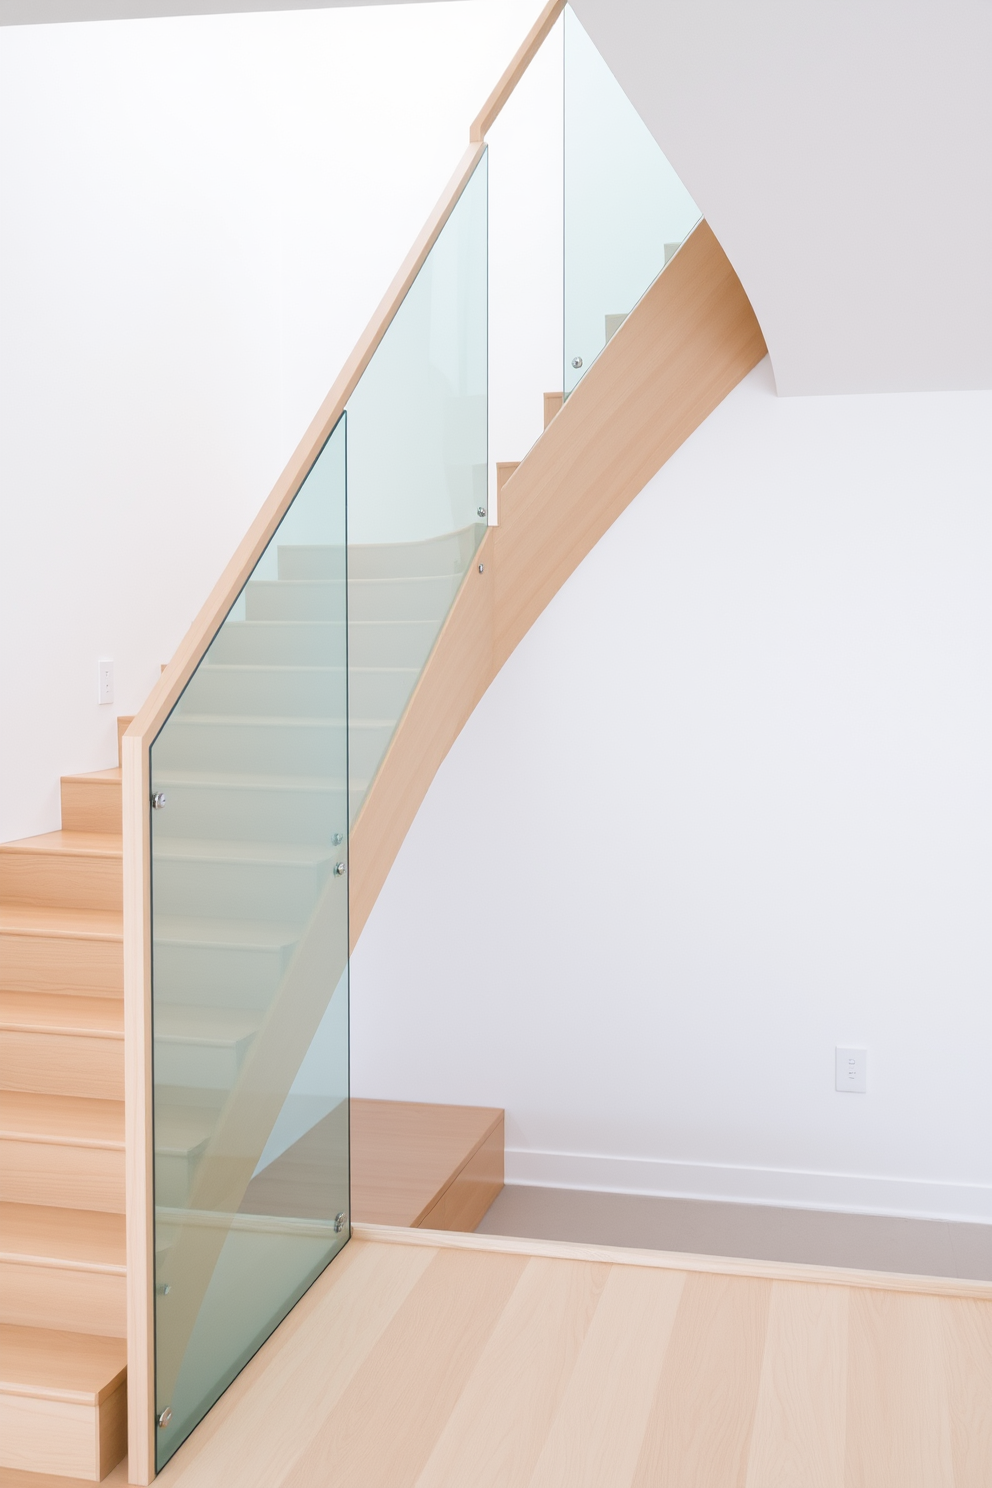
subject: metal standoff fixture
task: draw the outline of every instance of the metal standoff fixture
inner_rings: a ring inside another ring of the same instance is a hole
[[[151,797],[151,805],[153,809],[160,810],[164,808],[166,804],[166,795],[162,792],[154,792]]]

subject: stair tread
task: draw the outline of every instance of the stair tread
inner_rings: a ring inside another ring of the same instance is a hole
[[[94,997],[44,992],[16,991],[0,991],[0,1029],[11,1031],[30,1031],[88,1036],[99,1035],[123,1039],[123,1003],[119,997]]]
[[[120,1101],[0,1090],[0,1138],[43,1142],[64,1145],[124,1149],[124,1103]]]
[[[0,903],[0,932],[42,936],[118,941],[123,940],[123,914],[114,911]]]
[[[122,836],[118,834],[83,832],[67,830],[53,832],[0,844],[0,855],[28,854],[49,856],[58,855],[92,858],[120,858],[122,854]]]
[[[124,1275],[126,1270],[125,1221],[124,1215],[94,1211],[0,1202],[0,1259],[44,1265],[63,1263],[72,1268]]]
[[[96,1406],[121,1384],[126,1374],[126,1343],[124,1339],[3,1324],[0,1328],[0,1391]]]
[[[95,783],[120,783],[122,779],[122,770],[120,766],[94,772],[68,774],[61,777],[61,781]]]

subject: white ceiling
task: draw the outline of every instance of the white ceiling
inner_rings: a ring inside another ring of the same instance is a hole
[[[992,388],[992,0],[663,0],[572,0],[575,11],[706,216],[744,284],[766,336],[780,393],[796,393]]]
[[[265,11],[314,9],[345,5],[393,3],[409,3],[409,0],[0,0],[0,25],[16,25],[98,20],[135,19],[156,17]]]

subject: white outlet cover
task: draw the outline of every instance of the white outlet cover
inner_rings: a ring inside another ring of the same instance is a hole
[[[112,660],[100,660],[98,664],[98,705],[112,704],[114,700],[114,665]]]
[[[835,1051],[835,1087],[838,1092],[847,1093],[866,1093],[867,1086],[866,1081],[867,1050],[863,1048],[837,1047]]]

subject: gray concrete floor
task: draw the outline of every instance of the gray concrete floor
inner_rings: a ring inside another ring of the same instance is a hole
[[[479,1225],[478,1232],[530,1238],[615,1245],[775,1261],[784,1261],[992,1281],[992,1225],[883,1217],[728,1203],[509,1185],[503,1189]]]

